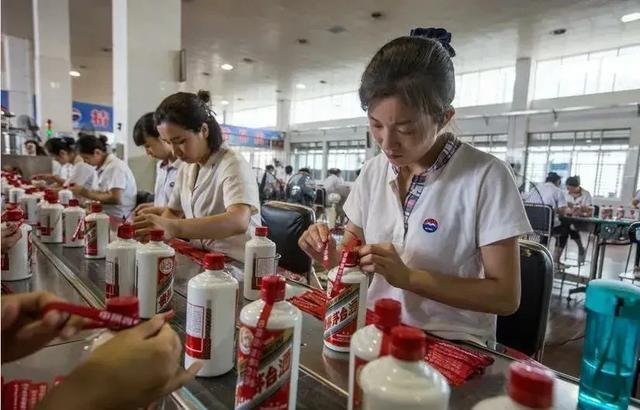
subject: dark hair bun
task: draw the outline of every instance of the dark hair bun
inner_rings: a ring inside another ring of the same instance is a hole
[[[451,42],[452,34],[443,28],[415,28],[410,31],[410,37],[418,37],[435,40],[439,42],[448,53],[450,57],[454,57],[456,54],[454,49],[450,44]]]
[[[207,104],[211,101],[210,92],[205,90],[199,90],[197,93],[198,98],[203,102],[206,104]]]
[[[102,143],[106,145],[108,144],[108,140],[107,136],[103,135],[101,135],[100,134],[99,139]]]

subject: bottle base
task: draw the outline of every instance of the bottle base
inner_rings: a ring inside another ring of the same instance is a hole
[[[348,353],[350,352],[350,348],[348,347],[338,346],[331,343],[325,340],[324,342],[324,346],[333,351],[344,353]]]
[[[90,255],[86,255],[85,253],[84,257],[87,259],[105,259],[106,256]]]
[[[65,244],[67,243],[63,244],[63,247],[68,248],[80,248],[84,247],[84,244]]]

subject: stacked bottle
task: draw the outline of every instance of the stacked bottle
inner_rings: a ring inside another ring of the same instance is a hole
[[[32,252],[31,227],[27,224],[23,223],[23,212],[19,209],[7,210],[5,215],[6,221],[2,222],[2,229],[5,230],[8,224],[20,225],[18,229],[21,231],[21,237],[13,247],[1,255],[1,273],[3,281],[12,281],[26,279],[32,276],[31,262]]]
[[[116,240],[107,245],[106,254],[106,275],[105,279],[106,291],[106,298],[110,298],[120,296],[136,296],[135,284],[136,268],[136,254],[139,244],[134,238],[134,230],[132,225],[127,223],[122,223],[118,228]]]
[[[236,385],[236,393],[235,408],[241,408],[266,408],[295,409],[296,402],[302,317],[301,312],[294,306],[285,300],[285,280],[282,276],[272,275],[261,278],[261,299],[253,302],[243,308],[240,314],[240,326],[238,339],[237,362],[238,381]],[[257,380],[265,380],[258,384]]]
[[[224,255],[216,253],[209,253],[204,256],[204,265],[205,271],[189,280],[188,284],[185,352],[185,369],[197,361],[202,362],[203,366],[197,375],[201,377],[212,377],[226,373],[233,368],[234,339],[235,331],[236,309],[239,289],[238,281],[225,270]]]
[[[163,242],[164,231],[159,229],[150,230],[150,241],[146,244],[139,247],[136,252],[136,292],[140,305],[140,318],[149,319],[159,312],[165,311],[170,308],[173,294],[173,287],[175,263],[175,252],[173,248]]]

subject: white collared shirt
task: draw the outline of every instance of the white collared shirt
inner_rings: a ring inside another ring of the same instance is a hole
[[[214,240],[204,239],[192,240],[193,244],[209,250],[224,253],[237,260],[243,261],[245,243],[250,239],[255,227],[261,225],[259,196],[257,183],[252,168],[242,155],[224,145],[217,152],[212,154],[205,165],[201,167],[197,164],[183,164],[177,173],[176,183],[168,204],[169,209],[183,212],[186,218],[196,218],[217,215],[226,212],[228,207],[238,204],[244,204],[251,207],[252,215],[248,229],[245,233],[222,239]]]
[[[326,190],[327,194],[338,192],[340,186],[344,185],[344,180],[336,175],[332,174],[331,174],[324,180],[323,184],[323,188]]]
[[[549,205],[554,209],[554,227],[561,225],[557,210],[567,206],[567,201],[564,192],[552,182],[546,182],[543,184],[537,184],[534,188],[530,190],[525,198],[525,202],[529,203]]]
[[[585,188],[580,188],[580,194],[578,197],[574,197],[567,191],[565,195],[566,202],[578,207],[583,206],[588,206],[593,204],[591,193],[584,189]]]
[[[154,190],[154,207],[167,207],[169,202],[170,197],[174,187],[179,167],[182,165],[182,161],[178,159],[174,160],[176,161],[163,163],[163,161],[158,161],[156,168],[156,178]]]
[[[121,189],[120,204],[116,205],[112,204],[103,204],[103,209],[105,213],[116,218],[128,217],[136,206],[137,185],[133,173],[127,164],[113,154],[109,154],[101,167],[96,169],[98,179],[97,184],[97,190],[103,192],[108,192],[114,189]]]
[[[91,190],[95,188],[95,184],[97,183],[97,176],[95,167],[88,164],[83,161],[81,155],[76,155],[76,157],[73,164],[67,164],[72,166],[72,170],[66,181],[67,184],[75,184],[86,188]]]
[[[365,164],[344,206],[344,210],[351,222],[363,229],[366,244],[392,243],[403,261],[410,268],[466,278],[483,278],[485,273],[479,248],[504,239],[515,237],[531,231],[520,196],[510,173],[500,160],[463,143],[457,149],[445,165],[427,173],[424,187],[408,217],[405,236],[403,202],[399,198],[396,175],[384,154],[380,154]],[[381,275],[375,274],[368,292],[368,304],[371,308],[379,298],[391,298],[402,302],[402,323],[425,329],[439,336],[450,339],[466,339],[482,343],[495,340],[496,315],[455,308],[423,297],[409,291],[393,287]]]

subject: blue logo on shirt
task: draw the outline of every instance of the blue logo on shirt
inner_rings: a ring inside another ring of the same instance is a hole
[[[427,218],[423,223],[423,228],[427,233],[431,233],[435,232],[438,228],[438,221],[435,219],[431,218]]]

